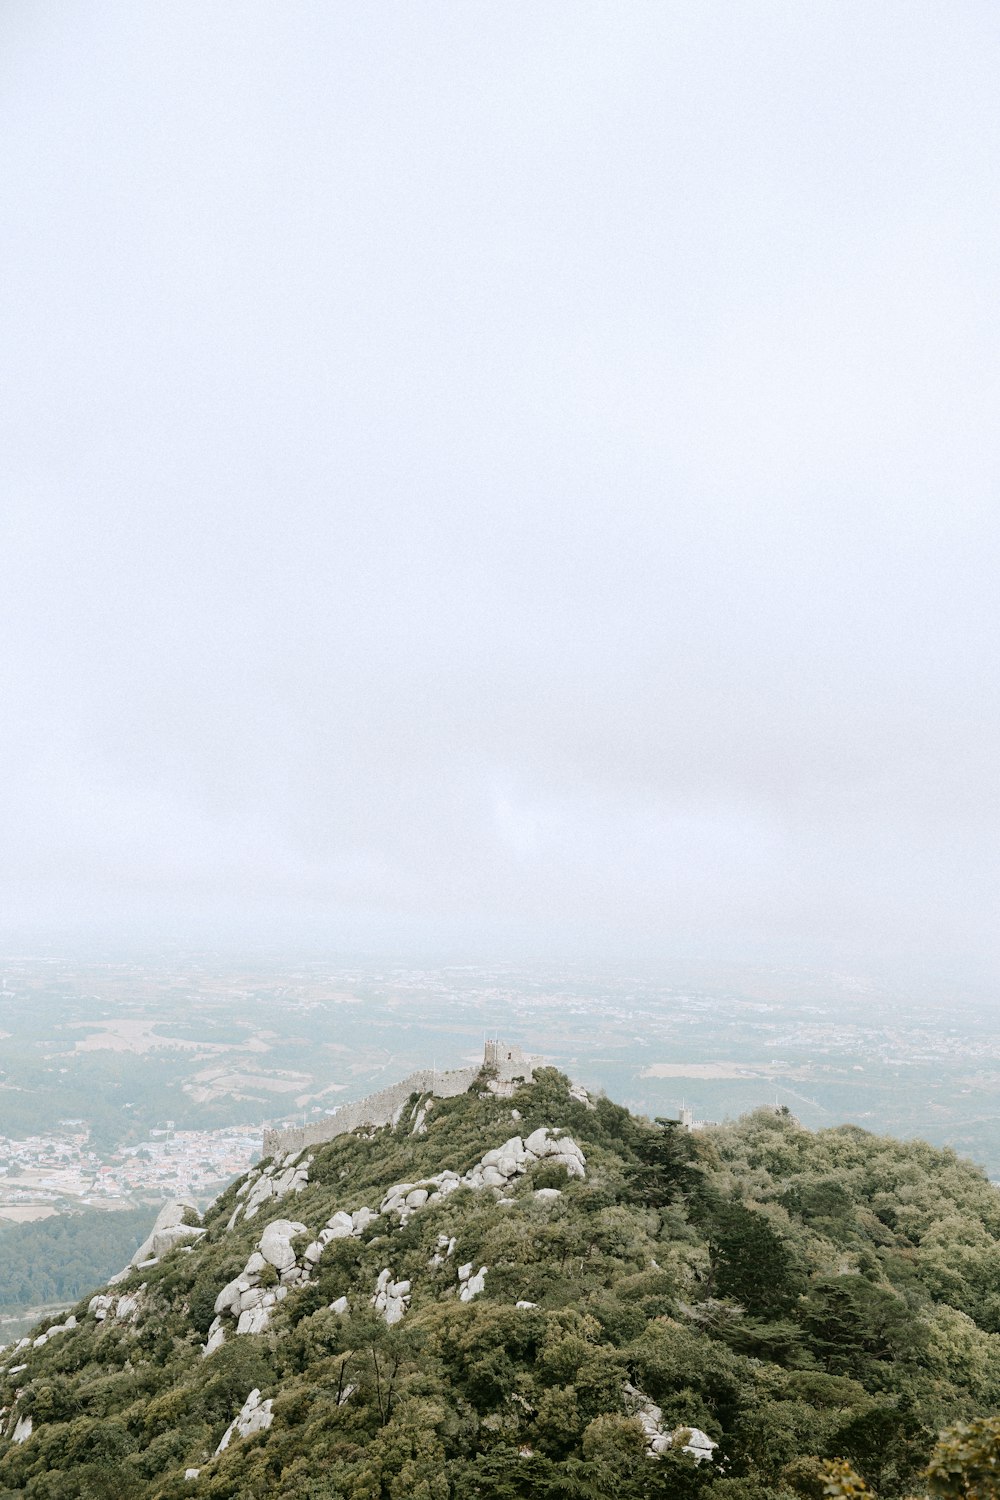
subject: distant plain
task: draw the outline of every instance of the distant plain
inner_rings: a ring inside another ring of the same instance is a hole
[[[83,1121],[99,1151],[141,1140],[152,1129],[209,1130],[312,1118],[423,1066],[454,1067],[477,1058],[487,1032],[520,1042],[585,1083],[648,1115],[675,1115],[683,1104],[705,1121],[734,1117],[761,1104],[784,1104],[811,1128],[847,1123],[950,1145],[1000,1178],[1000,1043],[975,995],[894,992],[867,977],[802,969],[688,964],[667,974],[529,966],[408,966],[399,964],[256,961],[245,965],[199,956],[176,960],[80,964],[34,957],[7,959],[0,970],[0,1138],[59,1131],[65,1121]]]

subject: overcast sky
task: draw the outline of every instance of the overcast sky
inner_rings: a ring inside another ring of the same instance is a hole
[[[1000,978],[997,633],[1000,523],[1000,11],[990,3],[398,3],[9,3],[0,19],[0,936],[71,946],[84,934],[469,952],[655,956],[684,951],[964,968]]]

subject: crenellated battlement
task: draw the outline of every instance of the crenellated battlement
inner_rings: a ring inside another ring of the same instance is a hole
[[[407,1102],[414,1093],[449,1098],[465,1092],[486,1068],[491,1075],[489,1086],[501,1093],[510,1093],[518,1083],[532,1081],[534,1068],[542,1065],[543,1059],[523,1052],[519,1046],[490,1039],[485,1042],[483,1064],[445,1071],[430,1069],[417,1070],[398,1082],[361,1099],[338,1107],[333,1114],[299,1127],[265,1129],[263,1137],[263,1156],[268,1157],[280,1152],[297,1152],[307,1147],[321,1144],[363,1126],[376,1127],[395,1124]]]

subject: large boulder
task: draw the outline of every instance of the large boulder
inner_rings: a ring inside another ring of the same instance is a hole
[[[324,1244],[333,1239],[349,1237],[354,1231],[353,1216],[345,1211],[341,1210],[334,1213],[328,1221],[324,1229],[320,1232],[319,1239]]]
[[[265,1260],[280,1272],[290,1270],[296,1266],[296,1255],[290,1243],[291,1239],[306,1230],[306,1226],[300,1222],[278,1219],[269,1223],[262,1234],[259,1243],[259,1251]]]
[[[458,1269],[460,1287],[459,1292],[460,1300],[464,1302],[470,1301],[483,1292],[485,1285],[485,1278],[488,1268],[482,1265],[476,1274],[472,1274],[472,1264],[470,1263]]]
[[[256,1432],[267,1430],[273,1422],[273,1397],[262,1401],[260,1390],[255,1387],[250,1393],[240,1412],[226,1430],[216,1450],[216,1455],[226,1449],[234,1436],[247,1437]]]
[[[182,1199],[172,1199],[163,1205],[148,1236],[132,1257],[130,1264],[136,1266],[151,1259],[159,1259],[177,1244],[197,1239],[206,1232],[197,1224],[184,1224],[184,1218],[193,1216],[200,1220],[200,1212],[192,1202]]]
[[[243,1291],[249,1290],[250,1284],[242,1274],[225,1285],[217,1297],[214,1304],[214,1311],[217,1315],[237,1307]]]
[[[404,1279],[397,1282],[393,1280],[389,1269],[385,1268],[378,1276],[372,1302],[372,1306],[390,1326],[400,1321],[404,1315],[410,1303],[410,1282]]]

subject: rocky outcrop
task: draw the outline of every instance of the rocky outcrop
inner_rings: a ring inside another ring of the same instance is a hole
[[[262,1207],[278,1201],[289,1194],[301,1192],[308,1184],[308,1170],[314,1159],[311,1155],[300,1161],[301,1150],[286,1153],[278,1152],[266,1167],[252,1169],[238,1191],[237,1197],[244,1197],[246,1202],[237,1204],[227,1226],[231,1230],[242,1216],[247,1220],[255,1217]]]
[[[110,1319],[115,1321],[135,1323],[139,1318],[146,1288],[144,1283],[132,1293],[119,1295],[111,1294],[98,1294],[91,1298],[88,1304],[88,1313],[93,1315],[97,1323]]]
[[[699,1462],[705,1460],[712,1461],[718,1444],[701,1430],[695,1427],[679,1427],[672,1430],[673,1445],[682,1451],[691,1455]]]
[[[53,1324],[41,1334],[30,1340],[23,1341],[25,1347],[29,1345],[34,1348],[42,1348],[51,1338],[77,1327],[77,1320],[75,1315],[70,1315],[64,1322]]]
[[[17,1421],[11,1435],[11,1440],[16,1443],[20,1444],[26,1441],[31,1437],[33,1428],[33,1421],[31,1415],[23,1415]]]
[[[643,1432],[650,1457],[659,1457],[665,1452],[675,1447],[691,1455],[699,1462],[706,1460],[711,1461],[718,1444],[699,1429],[692,1427],[680,1427],[670,1430],[664,1427],[662,1409],[634,1385],[626,1384],[624,1388],[625,1411],[637,1421]]]
[[[192,1202],[181,1199],[173,1199],[163,1205],[147,1238],[131,1257],[130,1266],[139,1266],[159,1260],[178,1244],[194,1242],[206,1232],[200,1225],[201,1214]],[[184,1223],[185,1216],[196,1218],[200,1222],[196,1224]]]
[[[435,1250],[428,1263],[428,1269],[436,1269],[443,1265],[446,1259],[454,1254],[457,1242],[455,1237],[444,1234],[439,1234]]]
[[[487,1266],[481,1266],[477,1272],[472,1273],[472,1264],[471,1262],[459,1268],[458,1273],[460,1301],[469,1302],[485,1290],[485,1278],[488,1270]]]
[[[269,1429],[273,1421],[273,1397],[262,1401],[260,1390],[255,1387],[249,1394],[240,1412],[226,1430],[215,1451],[217,1456],[227,1448],[234,1437],[248,1437],[257,1432]]]
[[[243,1271],[220,1291],[214,1305],[215,1319],[210,1328],[203,1354],[209,1356],[225,1341],[225,1315],[236,1319],[236,1335],[262,1333],[269,1325],[271,1310],[286,1297],[290,1288],[301,1285],[309,1280],[311,1267],[305,1260],[299,1261],[291,1242],[296,1237],[307,1232],[305,1225],[297,1221],[280,1219],[269,1222],[261,1235],[257,1248],[248,1259]]]
[[[408,1308],[410,1303],[411,1285],[409,1280],[394,1281],[389,1269],[385,1267],[379,1275],[372,1300],[372,1306],[384,1319],[387,1324],[391,1326],[400,1321]]]
[[[520,1136],[511,1137],[500,1146],[487,1151],[478,1163],[462,1176],[448,1169],[416,1182],[394,1184],[385,1194],[380,1209],[383,1214],[397,1215],[402,1223],[429,1202],[437,1201],[462,1187],[478,1190],[486,1188],[503,1189],[541,1160],[563,1167],[568,1175],[583,1179],[586,1175],[586,1159],[581,1149],[571,1137],[549,1127],[540,1127],[525,1139]]]
[[[577,1142],[557,1129],[541,1126],[526,1138],[515,1136],[489,1151],[464,1175],[448,1168],[422,1181],[395,1184],[385,1193],[378,1215],[366,1205],[352,1211],[337,1209],[298,1257],[291,1241],[308,1230],[301,1222],[279,1219],[267,1224],[242,1273],[221,1289],[214,1306],[215,1315],[202,1353],[208,1357],[225,1342],[227,1317],[235,1320],[237,1335],[262,1333],[269,1327],[272,1310],[294,1287],[308,1283],[328,1244],[337,1239],[361,1236],[381,1214],[403,1223],[426,1206],[463,1187],[473,1190],[504,1189],[541,1160],[560,1166],[572,1177],[586,1177],[586,1160]],[[272,1179],[265,1173],[249,1177],[238,1191],[249,1197],[258,1192],[257,1207],[275,1195],[298,1191],[307,1165],[275,1160],[271,1167],[279,1173]],[[409,1304],[409,1282],[396,1284],[385,1269],[371,1302],[389,1323],[399,1321]],[[473,1277],[471,1264],[466,1277],[460,1276],[460,1297],[467,1302],[484,1290],[485,1266]],[[455,1251],[455,1239],[442,1235],[429,1265],[434,1269]],[[544,1200],[559,1197],[559,1189],[541,1189],[535,1194]],[[275,1187],[262,1194],[259,1184],[273,1180]],[[336,1299],[335,1311],[346,1310],[346,1299]]]
[[[311,1242],[304,1252],[304,1259],[312,1266],[318,1263],[327,1244],[336,1239],[361,1236],[378,1215],[367,1207],[363,1207],[351,1213],[343,1210],[336,1211],[330,1218],[315,1240]]]

